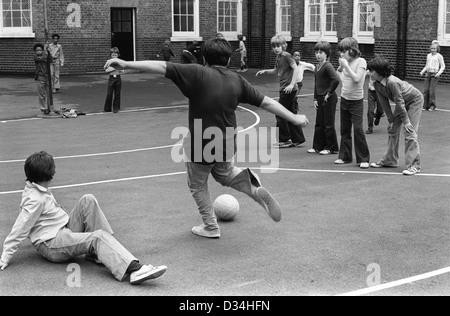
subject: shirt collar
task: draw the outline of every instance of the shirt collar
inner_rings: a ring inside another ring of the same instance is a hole
[[[49,192],[49,189],[42,186],[36,183],[28,181],[26,181],[27,186],[30,188],[35,188],[42,192]]]
[[[383,79],[380,83],[385,86],[387,85],[388,78],[386,77],[387,78],[383,78]]]

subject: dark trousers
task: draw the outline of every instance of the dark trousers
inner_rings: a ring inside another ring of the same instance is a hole
[[[295,125],[284,119],[276,115],[277,127],[279,130],[279,142],[285,142],[291,139],[293,143],[304,143],[306,140],[303,133],[302,127],[298,125]],[[288,94],[280,91],[279,103],[292,113],[297,114],[298,110],[298,105],[296,101],[297,91],[293,91]]]
[[[337,153],[339,150],[338,142],[335,127],[335,118],[336,108],[338,100],[337,94],[333,93],[329,98],[327,102],[325,102],[325,96],[319,96],[317,100],[318,102],[318,108],[316,112],[316,119],[314,136],[313,141],[313,147],[316,151],[329,150]]]
[[[110,76],[109,78],[107,91],[107,95],[104,106],[104,111],[107,112],[111,112],[111,108],[112,109],[116,111],[120,110],[121,85],[121,79],[120,75],[116,75],[114,78],[114,76]]]
[[[380,118],[384,115],[384,111],[381,105],[378,101],[377,96],[377,94],[375,90],[370,90],[369,88],[368,93],[368,113],[367,111],[368,127],[370,129],[372,129],[374,125],[374,121],[376,118]]]
[[[339,155],[339,159],[341,159],[345,162],[353,162],[352,153],[353,144],[352,133],[352,126],[353,128],[356,161],[357,163],[368,162],[370,161],[370,155],[363,127],[364,100],[347,100],[341,97],[341,142]]]

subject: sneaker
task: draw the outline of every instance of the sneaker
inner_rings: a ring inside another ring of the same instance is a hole
[[[361,163],[360,164],[360,168],[363,169],[368,169],[369,167],[369,162],[363,162]]]
[[[103,264],[102,263],[98,258],[96,254],[86,254],[85,256],[85,260],[93,262],[99,265]]]
[[[287,140],[289,141],[276,143],[272,146],[276,147],[281,148],[288,148],[293,144],[291,140]]]
[[[375,168],[381,168],[385,166],[380,162],[375,162],[377,163],[372,163],[371,162],[370,167]]]
[[[279,222],[281,219],[281,207],[278,201],[273,198],[273,197],[268,190],[263,187],[258,187],[256,191],[256,195],[257,197],[256,201],[265,209],[268,214],[275,222]]]
[[[420,169],[419,169],[414,166],[410,166],[409,168],[403,171],[403,174],[406,175],[414,175],[418,173],[420,173]]]
[[[432,105],[431,107],[430,105],[429,111],[435,111],[436,109],[436,105]]]
[[[370,128],[366,131],[366,134],[373,134],[373,130],[374,129]],[[377,125],[379,124],[374,124]]]
[[[304,142],[295,142],[297,143],[293,143],[288,147],[291,148],[300,148],[301,146]]]
[[[313,149],[309,149],[307,152],[311,154],[319,153],[318,152],[318,151],[312,148]]]
[[[192,230],[191,230],[193,234],[203,237],[210,238],[220,238],[221,234],[220,233],[220,229],[218,228],[213,230],[209,230],[205,229],[206,225],[202,224],[203,225],[193,227]]]
[[[321,155],[329,155],[333,153],[332,151],[328,150],[323,150],[318,153]]]
[[[342,159],[338,159],[333,163],[338,164],[346,164],[351,162],[349,162],[343,161]]]
[[[147,280],[156,278],[162,275],[166,272],[167,268],[165,265],[155,267],[151,265],[143,265],[139,270],[131,273],[130,278],[130,282],[133,286],[134,285],[141,283]]]

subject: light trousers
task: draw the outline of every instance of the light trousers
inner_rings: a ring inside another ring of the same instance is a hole
[[[109,224],[94,195],[88,193],[80,199],[69,215],[69,223],[59,231],[56,237],[40,244],[36,245],[38,252],[49,261],[59,263],[68,261],[77,256],[88,254],[95,254],[98,258],[111,272],[117,280],[122,281],[126,276],[126,272],[131,262],[137,259],[122,245],[112,236],[113,232]]]
[[[405,140],[405,162],[406,168],[413,166],[420,170],[421,166],[420,159],[420,149],[418,139],[418,132],[424,99],[420,93],[414,100],[414,101],[407,105],[407,113],[410,121],[414,128],[414,132],[409,132],[404,128]],[[392,128],[388,132],[388,142],[387,149],[381,161],[381,164],[386,166],[397,167],[399,164],[399,147],[400,133],[403,126],[403,120],[397,115],[394,119]]]

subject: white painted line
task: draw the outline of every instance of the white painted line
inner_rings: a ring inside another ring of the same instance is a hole
[[[404,177],[409,177],[411,176],[406,176],[401,173],[403,172],[384,172],[374,171],[375,170],[381,170],[378,168],[374,168],[366,169],[367,171],[363,171],[347,170],[330,170],[322,169],[324,170],[302,169],[280,168],[251,167],[251,169],[259,170],[281,171],[313,173],[329,173],[352,174],[360,174],[383,175],[398,176],[400,175]],[[413,176],[442,177],[450,177],[450,174],[428,174],[421,173]],[[355,164],[355,168],[358,168]],[[367,170],[374,170],[370,171]]]
[[[110,152],[98,153],[78,155],[66,156],[54,157],[55,160],[60,159],[67,159],[82,158],[99,156],[103,156],[121,154],[125,154],[138,152],[169,148],[176,147],[182,145],[178,143],[174,145],[170,145],[155,147],[144,148],[131,150],[127,150]],[[260,119],[259,115],[255,112],[249,109],[239,106],[237,107],[252,114],[256,117],[256,122],[252,125],[243,130],[238,132],[244,132],[256,126],[260,123]],[[8,160],[0,161],[0,164],[5,163],[19,163],[25,162],[26,159],[19,159],[15,160]],[[164,107],[159,109],[165,109]],[[100,114],[105,114],[104,112]],[[157,108],[152,108],[155,109]]]
[[[450,267],[445,268],[430,272],[415,276],[383,284],[371,287],[350,292],[342,294],[335,296],[356,296],[373,293],[387,289],[392,288],[411,283],[441,275],[443,274],[450,273]]]
[[[113,183],[119,182],[130,181],[131,181],[154,178],[169,176],[181,175],[187,173],[185,171],[181,172],[167,173],[163,174],[151,175],[135,177],[116,179],[99,181],[83,183],[50,187],[51,190],[67,188],[80,187],[94,185]],[[22,190],[17,190],[15,191],[10,191],[0,192],[0,195],[5,195],[18,193],[22,193],[24,191]]]

